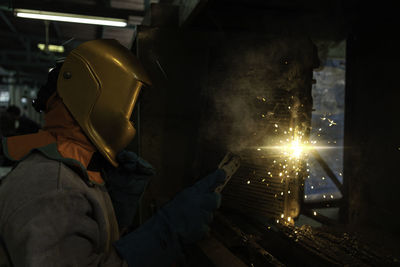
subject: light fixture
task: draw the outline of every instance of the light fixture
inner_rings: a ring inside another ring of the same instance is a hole
[[[103,17],[91,16],[75,14],[64,13],[44,11],[24,9],[14,9],[14,14],[18,17],[36,19],[67,22],[75,23],[90,24],[108,26],[123,27],[127,27],[127,21],[124,19],[111,18]]]
[[[22,96],[20,100],[23,105],[26,105],[28,102],[28,98],[26,96]]]
[[[64,46],[54,45],[50,44],[49,46],[48,44],[48,51],[52,52],[63,53],[64,51]],[[37,45],[39,49],[43,51],[46,50],[46,45],[42,43],[38,43],[38,45]]]
[[[3,103],[8,103],[9,99],[10,99],[10,95],[9,91],[1,90],[0,93],[0,102]]]

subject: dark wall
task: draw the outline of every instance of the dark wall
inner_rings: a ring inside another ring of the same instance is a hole
[[[399,52],[400,42],[396,36],[399,26],[388,5],[384,11],[380,5],[380,12],[369,10],[365,10],[355,25],[352,34],[348,39],[347,58],[345,147],[345,166],[344,175],[348,194],[349,208],[347,216],[350,223],[356,230],[364,229],[373,236],[374,241],[384,246],[388,245],[392,239],[400,237],[399,219],[400,187],[400,123],[399,114],[400,92],[398,79],[399,75]],[[399,250],[399,246],[394,244],[395,249]],[[384,14],[384,17],[377,16]]]
[[[207,38],[202,33],[194,32],[189,32],[171,28],[143,27],[138,29],[137,51],[139,58],[148,72],[153,82],[153,86],[144,91],[140,105],[140,154],[156,168],[157,173],[150,188],[150,194],[154,196],[158,205],[170,198],[184,187],[191,184],[197,175],[194,171],[194,167],[197,148],[198,127],[202,106],[202,99],[201,95],[207,68],[208,55],[207,46]]]

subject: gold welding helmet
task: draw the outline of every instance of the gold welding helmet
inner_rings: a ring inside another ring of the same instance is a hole
[[[135,136],[136,131],[130,119],[131,114],[143,85],[151,85],[151,81],[139,61],[129,50],[113,39],[101,39],[86,42],[78,46],[66,57],[57,80],[57,90],[65,105],[84,132],[105,158],[115,166],[119,166],[116,160],[116,154],[127,146]]]

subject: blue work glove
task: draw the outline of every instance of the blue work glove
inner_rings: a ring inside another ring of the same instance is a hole
[[[116,158],[119,165],[117,168],[111,168],[106,170],[107,180],[106,186],[114,207],[115,214],[120,228],[126,228],[131,226],[139,205],[141,199],[149,181],[151,176],[155,174],[155,170],[148,162],[137,156],[134,152],[126,151],[124,150],[118,154]]]
[[[185,244],[195,243],[203,238],[209,230],[208,224],[210,224],[213,218],[213,212],[220,206],[221,200],[221,194],[214,192],[215,188],[219,185],[222,184],[226,177],[225,172],[219,168],[218,170],[202,179],[192,186],[178,193],[173,200],[165,205],[160,211],[160,212],[165,218],[173,232],[177,233],[181,241]]]
[[[223,182],[226,176],[224,170],[218,169],[218,170],[197,182],[195,185],[185,189],[176,195],[174,199],[158,210],[156,214],[140,227],[117,241],[114,245],[121,257],[127,261],[130,266],[169,266],[174,262],[180,261],[183,256],[181,249],[181,243],[186,244],[197,242],[203,238],[209,230],[208,224],[212,221],[214,211],[220,206],[221,198],[220,194],[214,192],[215,188]]]

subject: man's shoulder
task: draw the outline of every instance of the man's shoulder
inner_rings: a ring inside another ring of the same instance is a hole
[[[29,192],[35,191],[35,189],[46,191],[57,188],[58,180],[59,176],[58,171],[60,165],[57,161],[49,159],[39,153],[33,153],[18,163],[9,174],[3,179],[2,184],[0,188],[0,192],[4,190],[5,187],[16,187],[15,189],[19,188],[18,192],[25,191],[25,189]]]
[[[0,209],[5,205],[16,207],[40,197],[56,191],[66,190],[79,191],[84,191],[86,186],[81,177],[62,163],[56,160],[50,159],[38,152],[34,152],[23,160],[1,181],[0,190]]]
[[[27,186],[30,193],[36,188],[39,190],[48,192],[55,190],[61,190],[76,186],[80,187],[86,185],[80,176],[66,165],[58,160],[49,158],[40,152],[38,151],[33,152],[23,160],[19,162],[15,168],[4,178],[4,186],[10,183]]]

